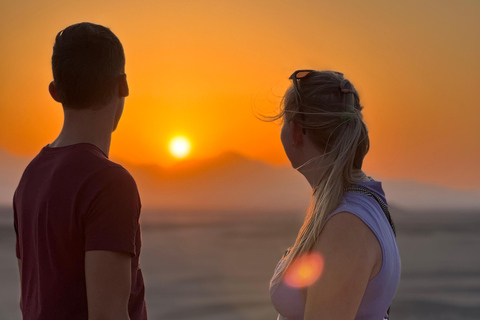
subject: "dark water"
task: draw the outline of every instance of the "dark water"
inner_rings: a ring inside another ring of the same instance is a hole
[[[143,215],[143,244],[141,264],[144,273],[150,319],[276,319],[276,313],[269,301],[268,285],[273,269],[283,252],[293,241],[303,218],[292,213],[232,212],[197,212],[147,211]],[[408,212],[392,208],[392,214],[397,225],[397,240],[402,258],[402,278],[391,308],[391,319],[480,319],[480,213],[470,212]],[[18,278],[14,250],[15,239],[9,211],[4,209],[0,213],[0,279],[2,286],[0,297],[0,319],[20,319],[18,311]]]

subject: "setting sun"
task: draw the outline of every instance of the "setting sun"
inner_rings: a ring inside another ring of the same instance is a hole
[[[177,136],[172,139],[169,144],[169,150],[172,155],[177,158],[183,158],[187,156],[190,152],[191,148],[191,144],[189,140],[186,138],[182,136]]]

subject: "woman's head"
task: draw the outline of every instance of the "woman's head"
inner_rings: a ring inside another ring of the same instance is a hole
[[[346,183],[352,183],[351,172],[360,170],[365,156],[369,148],[368,132],[363,120],[361,112],[363,108],[360,104],[359,96],[353,85],[338,72],[326,71],[299,71],[293,73],[291,77],[293,84],[287,91],[283,100],[283,107],[276,118],[284,121],[281,137],[285,151],[293,166],[304,170],[326,171],[318,169],[340,164],[344,167],[344,178]]]
[[[325,218],[339,205],[344,193],[344,189],[365,176],[361,170],[364,157],[369,149],[369,143],[368,132],[361,113],[362,109],[358,94],[353,85],[338,72],[327,71],[300,70],[293,73],[290,78],[294,83],[287,91],[283,100],[283,106],[278,114],[268,119],[273,120],[283,119],[281,138],[285,151],[293,166],[306,176],[313,188],[311,203],[303,225],[289,254],[284,258],[286,261],[273,281],[275,283],[282,279],[285,272],[293,261],[312,250],[324,225]]]

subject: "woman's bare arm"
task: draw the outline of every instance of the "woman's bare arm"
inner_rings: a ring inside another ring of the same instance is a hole
[[[335,215],[328,221],[320,235],[314,250],[322,255],[325,261],[321,277],[313,284],[307,288],[306,306],[304,320],[354,320],[377,258],[376,243],[373,241],[378,241],[372,231],[360,218],[349,212],[342,212]]]

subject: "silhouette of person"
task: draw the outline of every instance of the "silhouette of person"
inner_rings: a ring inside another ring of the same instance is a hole
[[[278,264],[271,282],[270,291],[272,302],[279,313],[278,320],[329,319],[353,319],[360,320],[388,318],[390,306],[399,283],[401,266],[399,253],[395,238],[395,228],[389,213],[385,196],[381,183],[366,175],[362,170],[363,160],[369,149],[368,131],[363,119],[359,96],[352,83],[343,77],[342,73],[330,71],[297,70],[290,77],[294,84],[286,91],[282,110],[269,120],[283,119],[281,139],[285,152],[293,167],[303,174],[312,187],[311,204],[303,225],[294,244],[285,254]]]
[[[141,248],[141,231],[139,223],[141,204],[135,181],[124,168],[108,159],[112,132],[117,128],[129,91],[125,71],[125,58],[122,45],[117,37],[107,27],[85,22],[72,25],[61,31],[56,36],[52,58],[53,81],[49,86],[50,93],[54,100],[62,104],[64,113],[64,122],[62,130],[56,139],[42,149],[26,168],[14,195],[14,224],[17,238],[16,247],[21,284],[20,306],[24,320],[87,319],[147,320],[142,271],[139,267],[139,259]]]

